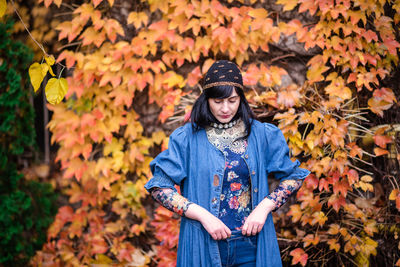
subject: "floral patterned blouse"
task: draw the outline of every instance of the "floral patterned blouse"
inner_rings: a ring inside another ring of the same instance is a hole
[[[229,128],[212,127],[208,127],[206,130],[208,140],[225,155],[225,169],[222,187],[221,199],[219,213],[219,217],[230,230],[240,230],[252,210],[251,203],[251,186],[248,167],[245,161],[242,157],[246,151],[247,145],[247,141],[245,138],[245,127],[243,121],[239,121]],[[150,193],[154,199],[166,208],[183,216],[189,206],[192,202],[188,200],[175,191],[169,188],[153,188]],[[275,203],[274,211],[284,204],[290,196],[299,189],[302,184],[302,180],[295,180],[291,179],[282,181],[275,190],[266,197]]]

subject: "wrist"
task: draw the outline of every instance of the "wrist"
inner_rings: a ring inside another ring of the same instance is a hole
[[[276,203],[274,201],[268,198],[264,198],[259,204],[258,206],[264,210],[268,213],[275,209]]]

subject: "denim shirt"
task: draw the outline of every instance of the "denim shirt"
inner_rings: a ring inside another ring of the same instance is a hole
[[[187,124],[175,130],[170,136],[168,149],[160,153],[150,164],[153,176],[144,187],[148,190],[154,187],[175,189],[174,185],[180,185],[181,194],[190,201],[199,205],[211,212],[214,216],[218,217],[225,163],[225,155],[208,141],[205,129],[194,131],[190,123]],[[273,173],[276,179],[304,179],[310,172],[299,167],[300,163],[291,161],[287,144],[282,132],[274,125],[253,120],[246,152],[242,156],[246,163],[250,173],[252,210],[269,194],[268,182],[267,178],[269,173]],[[221,266],[218,245],[198,221],[182,217],[180,227],[177,261],[177,266]],[[269,267],[282,266],[278,244],[271,214],[269,214],[262,230],[258,233],[256,267]]]

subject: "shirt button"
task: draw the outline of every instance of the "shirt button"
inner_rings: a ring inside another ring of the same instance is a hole
[[[258,188],[254,188],[254,192],[257,193],[258,192]]]
[[[252,175],[255,175],[255,171],[252,171]]]
[[[248,154],[247,155],[246,153],[245,158],[248,159]]]
[[[215,196],[212,200],[212,203],[215,204],[217,200],[217,198]]]

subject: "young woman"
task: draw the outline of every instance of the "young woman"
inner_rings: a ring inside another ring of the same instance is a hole
[[[282,265],[271,213],[285,203],[288,197],[298,189],[309,172],[299,167],[300,163],[291,161],[287,144],[281,131],[274,125],[260,122],[255,119],[243,92],[242,76],[237,66],[231,62],[222,60],[214,63],[208,71],[204,79],[203,92],[194,104],[191,115],[191,122],[175,130],[170,136],[168,149],[159,154],[150,164],[153,176],[145,186],[155,200],[165,207],[181,215],[181,219],[177,266],[258,266],[273,267]],[[281,183],[271,194],[268,187],[268,174],[273,174]],[[180,186],[181,194],[176,193],[175,184]]]

